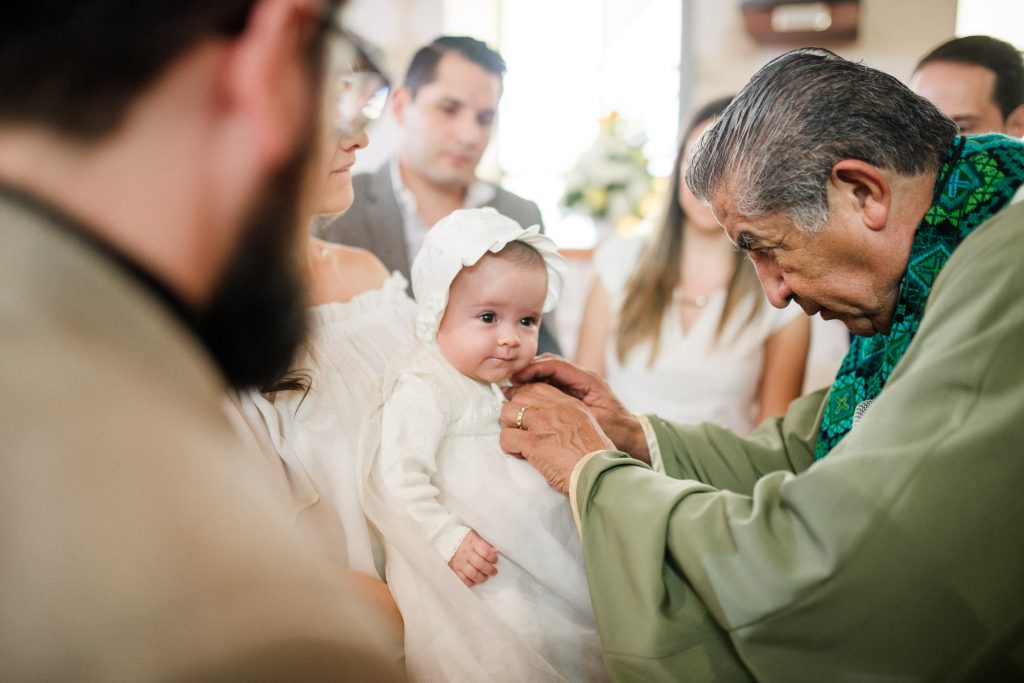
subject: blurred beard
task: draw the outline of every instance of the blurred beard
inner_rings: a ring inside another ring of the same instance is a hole
[[[259,388],[274,383],[286,373],[307,331],[307,293],[303,265],[305,232],[299,227],[304,220],[299,211],[304,204],[307,176],[313,152],[314,136],[308,135],[289,161],[271,179],[268,189],[245,222],[240,243],[212,297],[210,306],[200,318],[200,329],[205,341],[231,386],[237,389]]]

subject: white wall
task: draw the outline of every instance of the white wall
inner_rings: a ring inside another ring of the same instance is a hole
[[[400,83],[409,62],[417,49],[442,34],[445,0],[350,0],[343,15],[343,21],[346,27],[368,41],[380,50],[384,59],[383,67],[395,85]],[[392,152],[397,131],[389,113],[370,130],[370,146],[357,155],[356,172],[372,170],[378,167]]]
[[[957,4],[957,35],[962,36],[982,34],[992,36],[1011,43],[1019,49],[1024,48],[1024,3],[1019,0],[960,0]]]
[[[954,35],[957,5],[956,0],[861,0],[858,38],[854,41],[822,45],[849,59],[863,60],[865,64],[887,72],[903,81],[908,81],[916,61],[933,47]],[[739,0],[689,0],[691,4],[692,38],[692,54],[695,59],[695,76],[692,103],[696,106],[713,98],[738,91],[758,68],[772,58],[788,50],[803,45],[781,46],[759,45],[747,34],[739,8]]]

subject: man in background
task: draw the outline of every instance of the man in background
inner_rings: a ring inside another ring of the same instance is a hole
[[[322,238],[372,251],[391,270],[399,270],[408,280],[411,263],[418,252],[428,229],[456,209],[490,206],[526,227],[543,223],[538,205],[476,177],[476,169],[491,139],[507,66],[501,56],[481,41],[468,37],[443,36],[418,50],[411,61],[402,87],[394,93],[392,108],[401,132],[396,155],[375,172],[354,176],[355,202],[349,211],[321,226]],[[550,313],[541,328],[539,352],[559,352]]]
[[[0,672],[1,680],[389,680],[399,677],[381,655],[377,615],[356,600],[335,569],[294,529],[289,507],[259,455],[248,450],[223,408],[228,389],[257,386],[281,376],[303,336],[305,299],[299,259],[307,238],[300,223],[306,170],[318,125],[325,42],[343,51],[346,43],[333,23],[335,4],[307,0],[90,0],[71,4],[46,0],[0,9],[0,216],[0,431],[3,435],[4,473],[0,486]]]
[[[921,59],[910,82],[911,88],[918,94],[930,100],[944,113],[957,123],[962,134],[977,134],[996,132],[1015,137],[1024,137],[1024,60],[1020,51],[1011,44],[989,36],[978,35],[953,39],[937,47]]]

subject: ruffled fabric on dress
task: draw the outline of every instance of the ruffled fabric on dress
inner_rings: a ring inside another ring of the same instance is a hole
[[[300,505],[312,506],[322,499],[337,512],[344,534],[349,568],[379,578],[385,577],[382,545],[376,532],[369,526],[359,503],[358,465],[360,436],[380,404],[382,375],[390,358],[412,341],[415,305],[406,293],[407,281],[396,271],[379,290],[368,291],[344,303],[328,303],[310,309],[312,329],[304,354],[294,364],[294,373],[308,377],[310,390],[278,392],[272,399],[257,394],[252,398],[263,418],[277,452],[286,463],[295,498]]]

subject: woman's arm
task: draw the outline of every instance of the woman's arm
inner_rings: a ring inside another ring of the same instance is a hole
[[[781,415],[785,413],[791,401],[801,394],[805,368],[810,339],[810,318],[804,315],[800,315],[770,336],[765,342],[764,364],[758,394],[759,409],[755,424],[759,424],[767,418]]]
[[[605,374],[604,361],[606,346],[610,341],[610,304],[607,292],[595,273],[591,280],[580,327],[574,363],[582,367],[593,371],[602,376]]]

